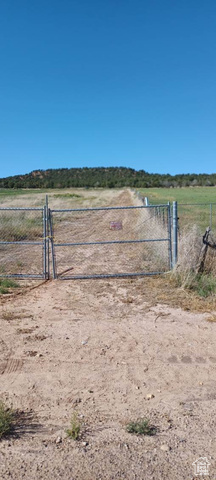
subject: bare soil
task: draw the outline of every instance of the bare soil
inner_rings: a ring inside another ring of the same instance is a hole
[[[174,288],[169,288],[166,277],[151,278],[88,280],[64,280],[50,281],[16,295],[1,298],[0,325],[0,398],[19,411],[18,421],[14,433],[0,442],[0,478],[16,480],[62,479],[67,480],[138,480],[152,479],[187,480],[196,478],[192,463],[205,456],[210,464],[208,478],[215,478],[215,453],[216,449],[215,428],[216,399],[215,368],[216,361],[215,342],[216,317],[190,296],[183,306],[183,295]],[[126,424],[139,418],[147,418],[156,429],[156,434],[152,436],[137,436],[126,432]],[[75,410],[82,425],[81,436],[77,441],[68,438],[65,432],[70,426],[70,420]],[[199,305],[198,312],[194,305]]]

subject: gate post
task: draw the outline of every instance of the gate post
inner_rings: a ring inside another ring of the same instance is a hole
[[[169,259],[170,269],[174,268],[173,267],[172,254],[172,239],[171,222],[171,213],[170,202],[168,202],[167,207],[167,221],[168,237],[169,241],[168,243],[169,255]]]
[[[177,201],[174,201],[173,204],[173,268],[174,268],[177,262],[178,254],[178,222],[177,205]]]
[[[44,206],[43,209],[43,278],[46,279],[47,277],[47,221],[46,206]]]
[[[50,248],[49,243],[49,232],[48,215],[49,210],[48,201],[48,196],[46,193],[46,222],[47,228],[46,226],[47,238],[47,250],[46,248],[47,254],[47,279],[51,278],[50,277],[50,265],[49,250]]]
[[[48,225],[48,195],[46,195],[46,202],[43,209],[43,276],[45,279],[49,279],[49,241],[48,234],[49,230]]]
[[[53,278],[55,279],[57,278],[56,269],[55,254],[54,247],[53,230],[52,213],[52,212],[49,207],[48,211],[48,215],[49,229],[49,236],[51,244],[51,250],[52,260]]]

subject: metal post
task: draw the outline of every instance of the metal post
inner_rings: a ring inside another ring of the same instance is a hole
[[[177,201],[174,201],[173,204],[173,268],[174,268],[177,262],[178,254],[178,225],[177,206]]]
[[[53,274],[53,278],[56,279],[57,277],[56,272],[55,255],[54,249],[53,234],[52,218],[52,214],[50,209],[48,210],[49,226],[50,235],[51,247],[52,260]]]
[[[48,201],[48,196],[46,193],[46,226],[47,224],[46,230],[47,236],[48,238],[47,243],[46,247],[47,246],[46,250],[47,254],[47,274],[46,278],[49,279],[50,277],[50,263],[49,252],[50,248],[49,235],[49,229],[48,214],[49,210]]]
[[[171,213],[170,202],[168,202],[167,207],[167,226],[169,242],[168,243],[169,260],[169,264],[171,270],[173,268],[172,257],[172,239],[171,222]]]
[[[47,274],[47,219],[46,210],[46,206],[44,206],[43,211],[43,278],[45,278],[46,280]]]
[[[145,202],[145,206],[149,206],[149,201],[148,197],[146,197],[144,198]]]

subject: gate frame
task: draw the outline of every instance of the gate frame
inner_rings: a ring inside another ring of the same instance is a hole
[[[109,278],[131,277],[161,275],[167,272],[140,272],[128,273],[106,274],[78,275],[63,277],[57,271],[57,264],[56,260],[55,247],[87,245],[121,244],[136,243],[147,243],[164,241],[168,242],[168,258],[170,270],[173,268],[172,253],[172,242],[171,219],[171,214],[170,201],[167,204],[130,206],[102,207],[65,209],[52,209],[48,208],[48,221],[49,241],[51,244],[52,268],[53,279],[67,280],[88,279],[100,278],[98,279]],[[56,243],[54,242],[53,219],[53,213],[77,212],[86,211],[84,212],[95,211],[122,210],[143,209],[155,209],[156,213],[161,208],[166,208],[167,214],[167,237],[169,238],[153,239],[114,241],[88,242],[78,242]],[[48,205],[48,198],[47,200],[47,207]]]

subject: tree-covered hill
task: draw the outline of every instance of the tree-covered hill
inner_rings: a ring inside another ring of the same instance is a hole
[[[173,176],[166,174],[150,174],[143,170],[137,171],[131,168],[119,167],[98,167],[96,168],[73,168],[69,169],[63,168],[59,169],[39,170],[23,175],[18,175],[0,179],[0,188],[58,188],[81,187],[100,187],[107,188],[122,187],[126,186],[139,188],[158,187],[171,187],[194,186],[216,186],[216,174],[181,174]]]

